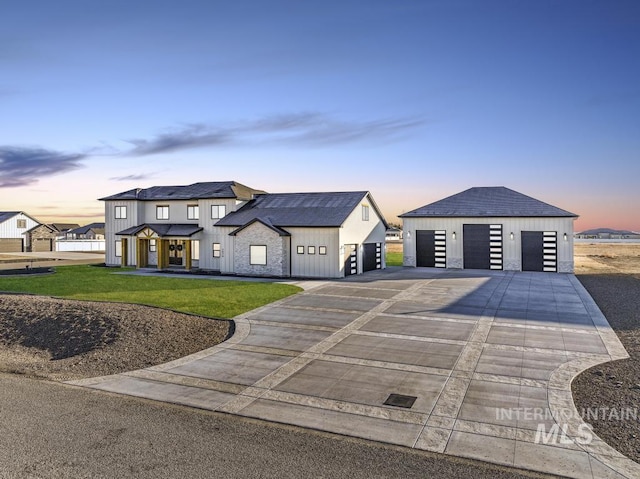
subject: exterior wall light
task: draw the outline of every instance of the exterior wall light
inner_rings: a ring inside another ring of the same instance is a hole
[[[568,241],[568,238],[566,233],[564,233],[563,237],[564,241]]]
[[[407,231],[406,236],[408,240],[410,240],[412,235],[411,236],[411,231]]]
[[[510,234],[510,239],[513,240],[514,240],[514,234],[512,231]]]
[[[452,239],[455,240],[456,240],[456,232],[454,232],[456,231],[452,232]]]

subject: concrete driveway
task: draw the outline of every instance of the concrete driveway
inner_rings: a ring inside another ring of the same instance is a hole
[[[571,380],[581,371],[599,363],[627,357],[626,351],[587,292],[573,275],[540,273],[480,272],[393,268],[343,280],[315,284],[308,290],[236,318],[236,333],[232,339],[211,349],[159,366],[114,376],[78,381],[71,383],[102,390],[295,425],[577,478],[640,477],[640,466],[615,451],[586,429],[575,409],[570,390]]]

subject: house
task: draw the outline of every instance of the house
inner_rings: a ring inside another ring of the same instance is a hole
[[[50,224],[39,224],[25,233],[27,251],[36,252],[48,252],[55,251],[55,243],[59,238],[64,238],[66,231],[74,227],[80,227],[76,224],[56,223],[52,223]]]
[[[384,236],[387,225],[369,192],[309,193],[269,194],[232,181],[199,183],[185,186],[158,186],[145,189],[137,189],[102,198],[105,203],[106,264],[111,265],[127,265],[142,268],[166,268],[198,269],[230,274],[285,277],[339,277],[384,267]]]
[[[402,231],[400,228],[394,227],[389,227],[386,232],[385,241],[390,242],[401,242],[402,240]]]
[[[72,240],[79,239],[89,239],[93,240],[98,239],[105,239],[105,223],[92,223],[81,227],[79,226],[66,232],[66,239]]]
[[[235,212],[220,220],[216,225],[223,255],[226,249],[228,254],[220,259],[220,272],[254,275],[337,278],[385,267],[384,241],[387,224],[369,191],[349,192],[299,193],[264,194],[259,195]]]
[[[640,233],[627,230],[615,230],[607,228],[598,228],[583,231],[575,234],[575,239],[596,239],[600,240],[613,239],[640,239]]]
[[[404,266],[525,271],[573,272],[573,223],[577,215],[504,187],[475,187],[401,215],[404,221]]]
[[[17,211],[11,212],[0,212],[0,252],[23,252],[28,251],[27,233],[40,224],[39,222],[23,212]]]

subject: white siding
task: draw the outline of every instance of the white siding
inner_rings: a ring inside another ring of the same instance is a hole
[[[0,224],[0,238],[5,238],[22,239],[23,247],[23,251],[26,251],[26,238],[25,233],[29,230],[41,224],[21,212],[1,223]],[[18,228],[17,225],[18,220],[25,220],[25,228]]]
[[[128,201],[105,201],[105,261],[107,265],[121,265],[121,258],[115,256],[115,241],[122,239],[116,233],[139,224],[140,208],[139,202],[132,200]],[[135,265],[136,258],[135,249],[136,248],[135,241],[128,241],[128,264]],[[127,209],[127,218],[123,219],[115,219],[115,206],[125,206]]]
[[[367,243],[381,243],[384,249],[386,230],[382,217],[378,213],[370,196],[371,195],[367,195],[348,217],[340,230],[340,236],[339,241],[341,246],[348,244],[358,244],[358,273],[362,273],[363,255],[363,249],[362,244]],[[365,222],[362,218],[362,205],[369,205],[369,220]],[[343,250],[340,260],[341,276],[344,276],[343,268],[345,259]],[[383,253],[382,262],[382,268],[386,267],[384,255]]]
[[[507,270],[521,270],[521,231],[557,231],[557,250],[558,272],[573,272],[573,218],[522,217],[514,218],[452,218],[404,218],[404,236],[403,241],[405,266],[416,266],[415,234],[416,230],[446,230],[446,242],[447,268],[461,268],[463,264],[463,224],[502,224],[503,268]],[[567,241],[563,240],[565,232],[567,236]],[[456,238],[452,239],[455,231]],[[510,237],[513,232],[513,241]]]
[[[291,227],[286,229],[291,235],[291,245],[290,249],[291,263],[291,275],[295,277],[309,277],[334,278],[341,277],[341,260],[339,236],[339,228],[307,228]],[[326,255],[319,255],[320,246],[326,246]],[[298,245],[304,247],[304,254],[297,254]],[[309,254],[309,246],[315,247],[315,254]]]

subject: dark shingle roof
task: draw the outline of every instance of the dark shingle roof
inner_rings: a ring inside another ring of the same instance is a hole
[[[133,189],[110,196],[99,199],[102,200],[139,200],[143,201],[164,200],[189,200],[213,198],[236,198],[242,200],[250,200],[254,194],[264,193],[263,191],[250,188],[234,181],[225,181],[223,182],[202,182],[184,186],[156,186],[145,189]]]
[[[215,224],[218,226],[242,226],[256,219],[278,227],[334,227],[341,226],[354,209],[369,192],[363,191],[354,192],[298,193],[265,194],[258,196],[235,212],[231,213]]]
[[[50,223],[52,224],[48,224],[48,226],[59,232],[66,232],[73,229],[81,227],[80,226],[80,225],[76,223],[72,224],[73,223]]]
[[[399,216],[404,218],[417,217],[577,217],[576,214],[566,211],[505,187],[473,187],[465,191],[405,213]]]
[[[104,222],[100,223],[93,223],[67,231],[67,233],[72,234],[85,234],[89,231],[92,230],[96,231],[100,230],[104,230],[105,226]]]
[[[135,235],[147,227],[154,231],[159,237],[188,237],[203,230],[203,228],[193,224],[144,224],[132,227],[131,227],[117,233],[115,234],[122,236],[126,236]]]
[[[13,212],[0,212],[0,223],[5,221],[21,213],[19,211],[15,211]]]

